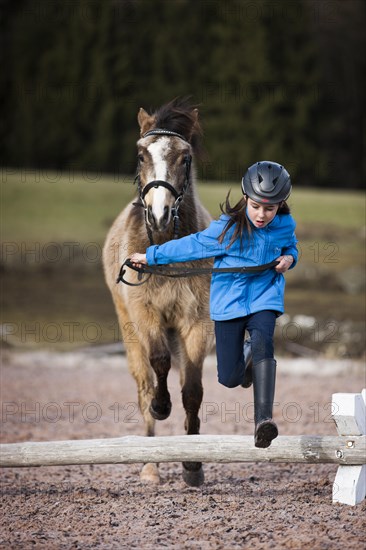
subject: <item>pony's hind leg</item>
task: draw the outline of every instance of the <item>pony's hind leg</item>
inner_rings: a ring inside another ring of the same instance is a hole
[[[141,344],[134,330],[130,330],[134,326],[129,317],[125,307],[121,300],[116,300],[116,309],[126,351],[129,370],[135,380],[137,386],[138,400],[139,408],[143,417],[146,436],[155,436],[155,421],[149,412],[150,404],[154,394],[154,384],[153,375],[145,349]],[[158,465],[154,463],[145,463],[140,473],[140,478],[142,482],[156,483],[160,483]]]
[[[134,377],[137,385],[138,399],[139,407],[144,420],[145,432],[146,436],[155,436],[155,421],[150,412],[150,405],[154,395],[154,387],[153,374],[145,351],[140,344],[130,342],[126,344],[130,372]],[[152,463],[145,463],[142,468],[140,474],[140,480],[149,483],[160,483],[158,464]]]
[[[136,357],[130,362],[130,369],[136,380],[138,389],[139,406],[144,418],[147,431],[146,436],[154,436],[155,419],[162,420],[168,417],[171,411],[171,401],[167,386],[167,376],[170,369],[170,355],[167,349],[162,345],[151,345],[149,356],[145,349],[140,346],[137,351],[140,353],[140,361],[135,350]],[[160,483],[160,478],[158,468],[158,464],[150,463],[145,463],[140,473],[140,479],[144,482]],[[153,373],[152,370],[156,373],[157,385],[154,389]],[[141,377],[141,371],[146,372],[145,376]]]
[[[132,346],[131,343],[128,347],[129,367],[130,371],[134,377],[137,385],[139,407],[144,420],[145,430],[145,435],[151,437],[155,435],[155,420],[152,416],[150,410],[150,405],[154,395],[154,387],[153,374],[145,350],[139,345]],[[140,481],[148,483],[160,483],[158,464],[152,463],[145,463],[142,468],[140,474]]]

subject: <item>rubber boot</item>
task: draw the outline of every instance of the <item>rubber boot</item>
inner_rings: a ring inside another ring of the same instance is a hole
[[[255,446],[261,448],[269,447],[271,443],[278,435],[278,430],[276,425],[272,418],[272,413],[275,389],[276,367],[276,360],[272,359],[265,359],[253,366],[254,407],[255,423]]]
[[[241,384],[243,388],[248,388],[252,385],[253,381],[252,376],[252,365],[253,367],[252,359],[252,355],[251,342],[250,338],[249,338],[244,341],[244,344],[243,351],[244,357],[245,371],[243,383]]]

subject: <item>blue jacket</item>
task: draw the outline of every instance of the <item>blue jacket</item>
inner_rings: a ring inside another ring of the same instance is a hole
[[[244,238],[241,251],[239,238],[228,248],[227,247],[234,230],[234,226],[228,231],[222,244],[217,241],[230,218],[226,215],[222,215],[217,221],[212,221],[208,228],[202,231],[176,240],[172,240],[160,245],[150,246],[146,252],[148,265],[165,264],[197,260],[214,257],[214,268],[252,266],[268,263],[285,254],[290,254],[295,258],[291,268],[296,265],[298,254],[296,246],[297,240],[294,232],[296,223],[290,214],[277,214],[271,222],[264,228],[257,228],[252,224],[252,233],[250,237]],[[285,277],[272,269],[257,273],[214,273],[211,278],[210,309],[211,318],[218,321],[232,319],[245,316],[263,310],[274,310],[281,314],[284,310],[284,299]]]

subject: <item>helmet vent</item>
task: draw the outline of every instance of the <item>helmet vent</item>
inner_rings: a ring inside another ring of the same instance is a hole
[[[258,175],[259,182],[260,184],[263,180],[263,178],[259,173]]]

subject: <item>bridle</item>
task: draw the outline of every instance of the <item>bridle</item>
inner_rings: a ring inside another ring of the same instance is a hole
[[[179,230],[179,211],[180,205],[190,184],[190,177],[192,158],[191,154],[187,154],[184,159],[185,171],[185,178],[184,183],[180,192],[175,189],[173,185],[166,181],[162,180],[153,180],[148,183],[142,188],[140,174],[140,162],[138,165],[137,173],[133,183],[137,183],[139,195],[139,202],[132,203],[136,206],[142,206],[144,209],[146,230],[151,244],[153,245],[152,232],[148,223],[148,207],[145,201],[145,198],[148,192],[153,188],[163,187],[170,191],[174,197],[175,201],[172,211],[174,226],[173,237],[174,239],[178,238]],[[168,130],[156,128],[147,132],[142,136],[143,138],[156,135],[161,136],[166,136],[177,137],[188,143],[188,140],[181,134]]]

